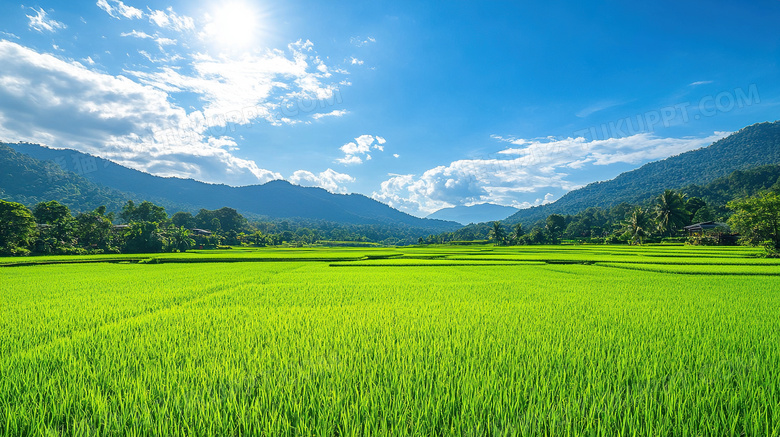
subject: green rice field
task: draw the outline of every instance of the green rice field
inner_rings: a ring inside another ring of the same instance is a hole
[[[0,436],[631,436],[780,436],[780,260],[761,258],[759,249],[678,246],[582,246],[239,249],[175,254],[0,258]]]

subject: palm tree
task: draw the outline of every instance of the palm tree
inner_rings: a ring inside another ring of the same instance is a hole
[[[488,236],[492,240],[493,240],[496,245],[502,245],[506,238],[506,232],[504,228],[499,221],[494,222]]]
[[[642,209],[641,207],[637,207],[628,217],[626,221],[623,224],[623,229],[624,235],[628,235],[634,243],[642,244],[643,240],[649,233],[648,231],[651,223],[650,216],[647,210]]]
[[[514,227],[510,237],[509,237],[513,244],[519,244],[521,238],[524,234],[521,223],[517,223]]]
[[[673,231],[685,225],[690,216],[686,208],[685,195],[676,192],[672,190],[666,190],[658,198],[654,209],[655,217],[659,231],[662,233],[667,233],[670,237]]]
[[[191,238],[190,231],[183,227],[174,227],[167,232],[167,236],[170,242],[170,246],[183,252],[189,249],[195,244],[195,240]]]

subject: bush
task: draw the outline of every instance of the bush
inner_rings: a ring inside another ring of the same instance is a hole
[[[26,256],[30,254],[30,250],[20,247],[5,247],[0,249],[0,255],[5,256]]]

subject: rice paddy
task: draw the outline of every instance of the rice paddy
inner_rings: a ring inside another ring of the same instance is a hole
[[[780,436],[780,260],[757,258],[758,251],[750,248],[576,246],[496,248],[486,247],[251,249],[156,255],[30,258],[0,258],[0,271],[0,436],[40,435],[309,436],[494,436],[536,435],[637,436]]]

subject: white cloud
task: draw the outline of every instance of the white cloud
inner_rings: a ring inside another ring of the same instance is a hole
[[[121,33],[120,36],[125,37],[132,37],[144,39],[150,39],[155,38],[151,35],[147,34],[148,33],[141,31],[133,30],[130,32]]]
[[[29,28],[37,31],[43,33],[44,31],[49,32],[55,32],[58,30],[64,29],[68,26],[64,24],[48,17],[46,12],[41,8],[35,11],[35,8],[31,8],[35,15],[25,15],[29,20],[28,24]]]
[[[289,179],[290,182],[304,186],[314,186],[323,188],[334,193],[348,193],[347,187],[342,184],[354,182],[355,178],[347,174],[337,172],[329,168],[327,170],[318,174],[303,170],[296,171]]]
[[[196,115],[198,123],[213,126],[224,126],[229,123],[248,124],[255,120],[264,120],[274,125],[299,123],[293,117],[321,108],[328,101],[338,101],[338,86],[332,83],[322,83],[328,77],[318,69],[318,59],[310,41],[299,41],[289,45],[287,53],[277,50],[268,50],[261,54],[244,54],[237,58],[223,56],[215,57],[204,54],[194,54],[191,64],[192,73],[186,74],[180,70],[166,66],[155,72],[128,71],[143,83],[169,93],[189,92],[197,94],[206,105]]]
[[[0,30],[0,35],[2,35],[10,38],[17,39],[17,40],[21,38],[20,37],[12,33],[1,31]]]
[[[377,42],[376,41],[376,39],[370,36],[365,38],[364,38],[356,36],[350,39],[351,44],[352,44],[358,47],[362,47],[369,44]]]
[[[395,158],[399,158],[401,156],[398,154],[393,154],[394,159]]]
[[[350,61],[351,65],[363,65],[364,63],[364,61],[362,60],[360,60],[354,57],[352,57]]]
[[[336,159],[335,162],[346,165],[357,164],[361,164],[363,161],[361,157],[357,156],[349,156],[349,155],[342,158]]]
[[[169,102],[167,93],[154,87],[142,85],[122,76],[112,76],[91,70],[80,63],[37,52],[9,41],[0,41],[0,59],[4,60],[0,75],[0,138],[17,141],[26,141],[81,150],[142,170],[165,176],[184,176],[210,182],[221,182],[237,185],[262,182],[282,178],[279,174],[258,167],[256,163],[233,155],[236,144],[232,138],[210,134],[205,125],[192,130],[193,115]]]
[[[327,113],[317,113],[312,115],[312,118],[317,119],[319,119],[327,117],[341,117],[350,113],[346,110],[335,110]]]
[[[195,29],[195,26],[193,18],[183,15],[179,15],[174,12],[172,7],[168,7],[166,11],[158,10],[150,10],[149,18],[150,22],[161,28],[165,28],[181,32],[184,31],[191,31]]]
[[[90,57],[88,56],[87,58],[81,59],[85,62],[90,66],[95,65],[95,61]]]
[[[697,81],[693,82],[688,86],[696,86],[710,84],[714,82],[715,81],[710,80],[706,80],[704,81]]]
[[[510,148],[500,151],[498,155],[519,155],[521,163],[526,166],[537,165],[559,167],[579,168],[586,164],[603,165],[618,163],[637,164],[641,162],[660,159],[703,147],[726,136],[729,132],[715,132],[711,136],[700,138],[691,137],[679,138],[659,138],[648,132],[625,137],[589,141],[582,137],[557,139],[551,138],[543,140],[507,139],[494,137],[522,148]]]
[[[143,17],[143,12],[139,9],[125,5],[122,1],[116,0],[98,0],[96,5],[110,15],[111,17],[119,19],[122,17],[130,19],[139,19]]]
[[[356,137],[354,142],[350,142],[340,147],[340,150],[346,155],[342,158],[336,159],[335,162],[346,165],[355,164],[361,164],[364,158],[367,160],[372,160],[371,155],[368,154],[372,149],[382,151],[384,151],[385,138],[379,137],[375,137],[371,135],[363,135]]]
[[[706,146],[729,134],[725,132],[716,132],[711,136],[700,138],[658,138],[650,134],[638,134],[630,137],[591,141],[581,138],[572,138],[535,140],[495,138],[521,147],[507,148],[490,157],[455,161],[445,166],[440,166],[427,170],[421,175],[395,175],[381,184],[380,191],[373,193],[374,198],[410,213],[424,216],[444,207],[489,202],[523,208],[548,203],[557,196],[551,192],[563,193],[579,187],[570,180],[570,172],[589,166],[606,166],[617,163],[637,164],[664,158]]]

